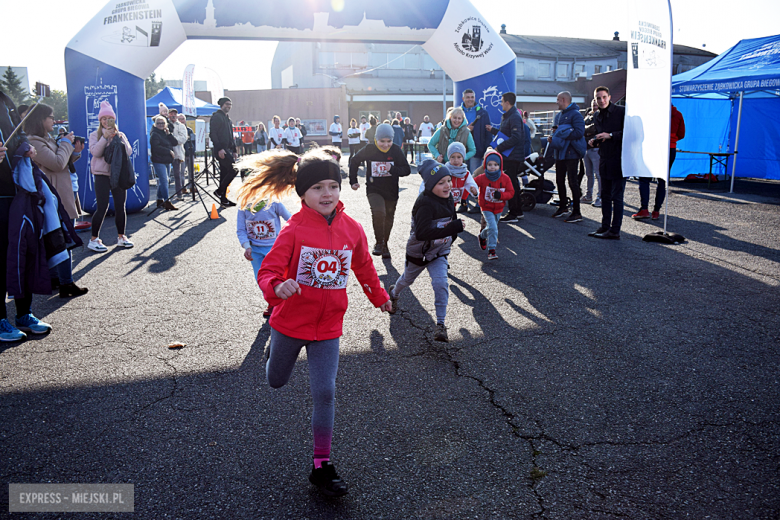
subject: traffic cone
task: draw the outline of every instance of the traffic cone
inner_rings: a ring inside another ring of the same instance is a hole
[[[211,212],[210,219],[215,220],[213,219],[218,219],[219,217],[215,204],[212,204],[212,208]]]

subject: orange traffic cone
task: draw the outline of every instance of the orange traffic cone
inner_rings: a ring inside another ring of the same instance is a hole
[[[218,219],[219,217],[215,204],[212,204],[212,208],[211,212],[210,219]]]

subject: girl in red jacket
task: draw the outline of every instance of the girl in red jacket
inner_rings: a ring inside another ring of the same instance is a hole
[[[478,235],[480,246],[483,250],[488,249],[488,260],[497,259],[496,249],[498,237],[498,220],[505,206],[505,201],[512,199],[514,192],[510,178],[503,171],[503,159],[501,154],[489,148],[485,156],[483,165],[484,173],[477,176],[475,181],[479,187],[479,205],[487,225]]]
[[[251,162],[256,172],[239,190],[239,206],[245,207],[267,197],[281,197],[294,188],[302,203],[302,209],[289,220],[266,257],[256,278],[266,300],[274,309],[270,322],[271,328],[270,353],[266,368],[268,382],[272,388],[280,388],[288,382],[301,349],[306,346],[313,403],[312,426],[314,441],[313,467],[309,480],[328,496],[340,496],[347,493],[347,487],[329,460],[334,419],[335,382],[338,364],[338,352],[344,314],[347,308],[347,283],[350,271],[354,272],[369,300],[384,312],[392,309],[389,297],[381,286],[370,255],[366,236],[360,224],[345,214],[343,205],[340,201],[341,177],[339,166],[326,151],[314,149],[299,157],[289,151],[264,152]]]

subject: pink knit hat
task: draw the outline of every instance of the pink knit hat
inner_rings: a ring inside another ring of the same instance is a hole
[[[105,116],[107,116],[116,119],[116,115],[108,100],[103,100],[100,105],[100,109],[98,115],[98,120]]]

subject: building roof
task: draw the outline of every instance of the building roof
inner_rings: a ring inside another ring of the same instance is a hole
[[[501,34],[502,37],[516,54],[523,56],[558,58],[580,58],[585,59],[618,57],[621,53],[627,52],[627,42],[623,40],[608,40],[546,36],[536,36]],[[678,55],[693,55],[711,57],[717,56],[706,50],[675,44],[674,53]]]

